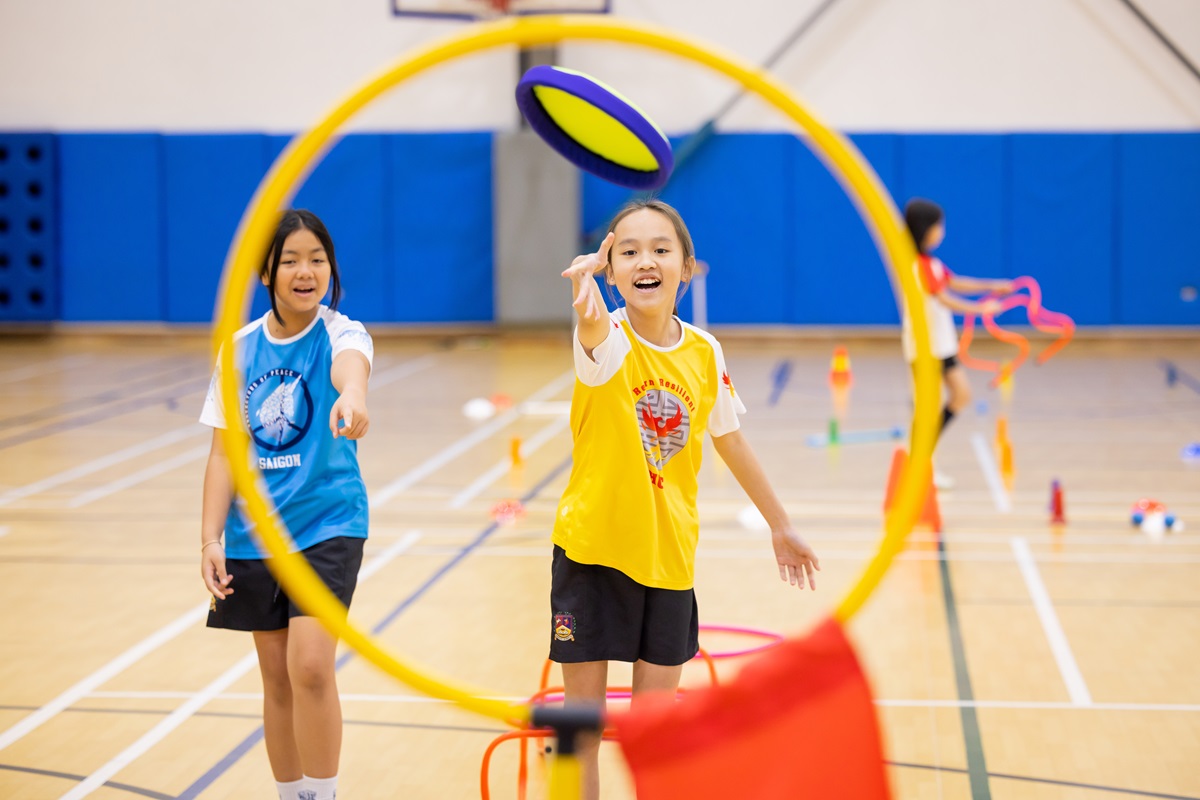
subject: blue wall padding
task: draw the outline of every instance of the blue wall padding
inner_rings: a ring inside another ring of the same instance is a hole
[[[389,255],[384,264],[393,274],[394,319],[416,322],[483,321],[494,320],[494,283],[492,170],[492,134],[486,133],[399,134],[388,137],[389,155],[386,165],[392,185],[388,215]]]
[[[913,194],[934,198],[948,210],[948,238],[939,253],[956,273],[979,276],[1034,275],[1043,286],[1047,307],[1072,315],[1080,325],[1200,323],[1200,302],[1182,299],[1181,289],[1200,284],[1200,132],[1170,134],[876,134],[851,136],[900,204]],[[14,211],[22,178],[8,177],[8,196],[0,196],[0,218],[11,217],[0,244],[10,266],[0,266],[0,287],[16,298],[34,280],[45,287],[42,307],[0,311],[1,320],[30,319],[202,322],[211,318],[218,275],[246,201],[287,138],[267,135],[42,134],[46,153],[57,156],[57,176],[37,200],[47,217],[37,244],[48,246],[40,272],[27,266],[29,204]],[[816,158],[790,134],[716,134],[677,170],[663,197],[683,210],[702,258],[710,263],[708,317],[715,324],[889,324],[897,319],[893,296],[874,243],[840,188]],[[484,133],[352,134],[336,146],[303,185],[295,204],[310,207],[327,221],[337,242],[345,280],[344,311],[365,321],[446,322],[493,320],[492,134]],[[582,187],[581,234],[602,227],[630,193],[585,174]],[[255,309],[266,309],[265,292],[257,292]],[[690,319],[691,303],[685,299],[680,311]],[[0,134],[0,142],[30,134]]]
[[[796,154],[794,175],[797,204],[786,250],[779,255],[795,275],[792,283],[787,322],[802,324],[878,324],[899,322],[896,301],[875,241],[860,217],[855,205],[822,162],[805,146],[793,137],[789,137]],[[855,136],[851,139],[890,192],[896,192],[899,173],[897,136],[883,134]]]
[[[1010,192],[1009,269],[1013,274],[1034,276],[1041,286],[1046,307],[1070,316],[1080,325],[1110,324],[1114,323],[1115,243],[1115,136],[1099,134],[1023,134],[1010,137],[1011,156],[1009,163]]]
[[[1141,325],[1200,325],[1200,300],[1181,298],[1181,288],[1200,289],[1200,133],[1174,134],[1132,134],[1119,137],[1117,153],[1120,204],[1117,225],[1116,323]]]
[[[709,323],[777,323],[786,318],[795,275],[780,262],[780,256],[787,251],[789,222],[794,217],[790,175],[794,158],[793,137],[786,136],[734,135],[713,137],[679,168],[661,196],[679,210],[691,231],[698,258],[707,262],[711,270],[707,278]]]
[[[161,321],[166,319],[165,286],[164,218],[162,137],[154,134],[66,134],[60,136],[61,319],[76,321]]]
[[[238,135],[174,135],[163,137],[165,233],[165,269],[163,275],[167,322],[194,322],[212,319],[217,290],[227,254],[243,212],[266,168],[264,137],[259,134]]]
[[[1007,247],[1006,195],[1007,137],[1000,135],[979,134],[954,136],[938,135],[910,135],[899,137],[904,174],[894,197],[901,210],[908,199],[915,196],[933,199],[945,209],[947,217],[947,235],[937,254],[954,272],[977,277],[1016,277],[1008,270]]]
[[[387,160],[386,136],[379,134],[356,134],[341,139],[325,156],[302,185],[292,204],[296,208],[307,208],[317,214],[327,226],[334,240],[342,281],[343,295],[338,309],[363,322],[394,319],[391,299],[394,278],[387,263],[386,219],[389,196],[392,185],[391,169],[381,168]],[[272,137],[272,159],[287,145],[289,137]]]
[[[0,134],[0,321],[52,321],[59,316],[58,229],[56,162],[56,143],[53,135],[45,133]]]

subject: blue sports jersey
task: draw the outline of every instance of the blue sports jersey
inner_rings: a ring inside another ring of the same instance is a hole
[[[373,340],[362,325],[322,305],[312,323],[302,332],[288,339],[276,339],[269,334],[266,315],[235,334],[236,360],[245,382],[238,415],[252,438],[252,452],[266,482],[270,497],[294,541],[293,549],[300,550],[337,536],[367,538],[368,506],[365,486],[357,461],[357,442],[332,436],[327,423],[338,394],[331,381],[332,359],[345,350],[357,350],[372,360]],[[241,511],[243,503],[240,496],[230,509],[225,528],[225,552],[229,558],[261,558],[265,555],[251,535],[253,526]],[[209,389],[200,421],[214,428],[226,428],[226,417],[219,392],[219,366]]]

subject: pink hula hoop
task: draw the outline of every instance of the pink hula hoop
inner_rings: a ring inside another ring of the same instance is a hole
[[[764,644],[744,649],[719,652],[709,652],[709,656],[714,660],[742,657],[760,652],[771,648],[783,641],[785,637],[781,634],[739,626],[713,625],[700,624],[699,628],[700,632],[721,633],[752,637],[767,640]]]

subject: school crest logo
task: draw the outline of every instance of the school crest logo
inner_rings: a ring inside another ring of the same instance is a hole
[[[574,641],[575,621],[573,614],[567,613],[555,613],[553,626],[554,636],[557,641]]]
[[[680,398],[668,391],[653,389],[641,394],[635,406],[635,411],[639,419],[642,442],[648,463],[660,472],[673,456],[681,451],[687,443],[690,430],[690,414]]]
[[[272,370],[247,385],[243,410],[246,424],[255,443],[268,451],[281,451],[295,446],[301,441],[308,431],[313,419],[313,401],[302,375],[290,369],[281,368]]]

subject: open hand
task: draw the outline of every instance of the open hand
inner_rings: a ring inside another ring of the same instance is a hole
[[[562,272],[562,276],[571,279],[574,292],[573,306],[581,320],[592,322],[600,320],[602,313],[602,303],[597,294],[598,290],[594,282],[594,273],[605,270],[608,263],[609,251],[616,236],[610,231],[595,253],[577,256],[573,261],[571,266]]]
[[[819,561],[815,552],[790,526],[782,530],[772,532],[772,544],[779,570],[780,579],[800,588],[804,588],[806,581],[810,589],[815,589],[815,571],[820,571]]]

